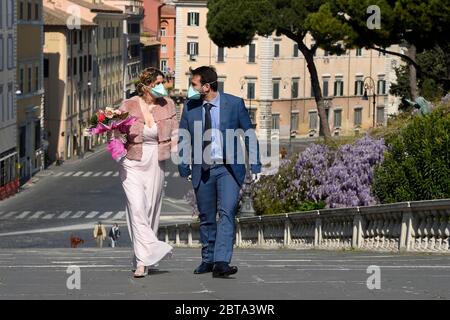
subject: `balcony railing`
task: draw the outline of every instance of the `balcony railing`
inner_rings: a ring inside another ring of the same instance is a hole
[[[335,209],[326,209],[309,212],[299,212],[268,216],[261,216],[236,219],[236,246],[241,248],[262,247],[272,248],[323,249],[332,249],[336,250],[351,249],[386,251],[408,251],[445,253],[450,254],[450,199],[408,202],[362,207]],[[199,223],[192,223],[161,226],[159,232],[160,240],[179,246],[199,246]]]

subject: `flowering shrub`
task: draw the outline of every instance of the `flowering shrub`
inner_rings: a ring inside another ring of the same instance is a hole
[[[277,174],[264,176],[257,183],[252,186],[252,192],[255,210],[259,214],[272,214],[285,212],[317,210],[325,207],[330,208],[373,205],[376,201],[371,188],[373,180],[375,166],[382,163],[386,149],[383,138],[375,139],[367,135],[352,144],[341,145],[336,150],[325,145],[312,144],[298,156],[282,162]]]

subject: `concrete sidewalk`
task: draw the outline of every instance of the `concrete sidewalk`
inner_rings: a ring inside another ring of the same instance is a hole
[[[210,274],[195,275],[191,272],[199,263],[199,249],[175,249],[174,258],[160,263],[159,270],[142,279],[133,279],[131,271],[131,248],[106,249],[0,249],[0,299],[173,299],[177,300],[192,299],[196,300],[213,299],[260,299],[264,300],[291,299],[450,299],[450,256],[351,252],[278,250],[236,250],[232,264],[239,266],[239,272],[231,279],[213,279]],[[373,267],[368,266],[378,266],[380,271],[380,289],[369,289],[366,282],[374,283],[371,279]],[[68,289],[67,284],[74,284],[74,269],[68,269],[69,265],[80,267],[80,289]]]

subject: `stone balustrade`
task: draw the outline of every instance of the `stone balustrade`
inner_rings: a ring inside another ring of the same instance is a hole
[[[450,198],[441,200],[418,201],[362,207],[331,209],[327,209],[305,212],[298,212],[267,216],[261,216],[236,219],[236,231],[235,246],[241,248],[263,247],[270,248],[323,249],[352,249],[386,251],[405,251],[450,253],[449,241],[450,229]],[[176,246],[200,246],[199,223],[195,223],[160,226],[159,239]]]

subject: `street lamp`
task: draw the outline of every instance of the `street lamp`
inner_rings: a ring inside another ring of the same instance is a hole
[[[364,78],[364,93],[362,99],[363,100],[368,101],[369,99],[368,93],[372,92],[373,104],[373,128],[375,128],[375,124],[376,122],[375,118],[376,102],[376,86],[375,82],[373,78],[369,76],[368,76]],[[370,105],[369,108],[370,110]]]

